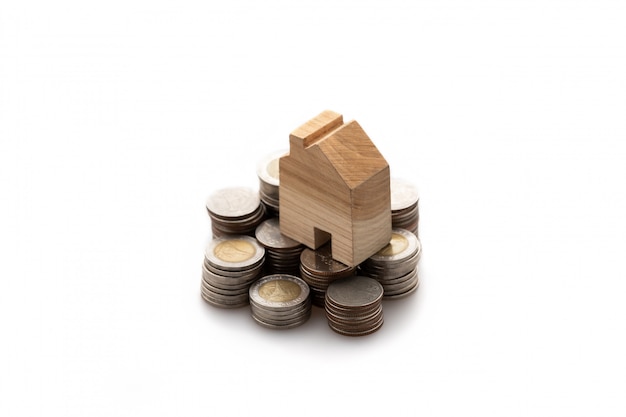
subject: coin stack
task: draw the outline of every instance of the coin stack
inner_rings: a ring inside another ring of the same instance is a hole
[[[314,251],[307,248],[303,250],[300,256],[300,275],[310,287],[312,295],[312,303],[317,306],[324,307],[326,291],[330,283],[340,278],[351,276],[355,273],[357,267],[350,267],[333,259],[331,253],[331,247],[329,243]]]
[[[326,294],[325,310],[329,326],[334,331],[345,336],[361,336],[373,333],[383,325],[383,313],[382,306],[383,288],[379,282],[371,278],[359,276],[353,276],[336,280],[329,285]]]
[[[406,229],[418,236],[419,210],[418,204],[419,202],[419,195],[416,187],[412,184],[402,179],[392,178],[390,182],[392,221],[392,227]]]
[[[249,290],[249,295],[252,314],[253,319],[262,326],[274,329],[287,329],[301,325],[310,318],[311,312],[310,291],[306,283],[297,277],[286,274],[274,274],[263,277],[252,285]]]
[[[259,245],[255,239],[248,236],[230,236],[212,240],[206,248],[203,269],[201,291],[202,296],[205,301],[215,306],[225,308],[233,308],[245,306],[249,303],[249,289],[251,284],[258,279],[262,269],[265,250]]]
[[[213,237],[221,237],[229,235],[248,235],[253,236],[256,228],[263,220],[265,216],[265,211],[264,206],[260,204],[259,194],[251,189],[246,187],[232,187],[218,190],[211,194],[207,200],[206,205],[207,210],[212,222],[212,227]]]
[[[369,258],[360,265],[360,273],[375,279],[380,282],[384,290],[384,295],[385,299],[400,298],[406,296],[416,291],[419,285],[418,270],[418,263],[421,256],[421,244],[418,238],[412,233],[404,229],[393,229],[390,243],[378,252]]]
[[[256,238],[261,245],[263,245],[266,251],[265,266],[265,271],[269,274],[282,274],[299,275],[300,255],[305,246],[281,234],[278,217],[266,220],[257,227],[255,234]]]
[[[259,193],[261,201],[265,206],[269,213],[275,216],[279,216],[279,158],[287,154],[287,151],[281,150],[272,153],[266,156],[258,163],[257,170],[257,175],[259,179]]]

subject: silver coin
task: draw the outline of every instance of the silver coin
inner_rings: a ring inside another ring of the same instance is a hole
[[[253,281],[251,281],[244,283],[231,285],[229,284],[224,284],[219,282],[207,280],[204,276],[202,282],[207,286],[218,290],[235,291],[239,290],[244,291],[242,290],[248,291],[250,286]]]
[[[405,292],[398,294],[389,295],[385,295],[383,298],[386,300],[400,299],[412,294],[416,292],[419,287],[420,283],[420,280],[418,279],[415,284],[415,286],[409,289]]]
[[[342,278],[331,283],[326,292],[326,299],[331,301],[335,305],[351,308],[351,307],[360,308],[368,307],[375,303],[380,302],[383,294],[383,288],[379,282],[371,278],[360,276],[353,276]]]
[[[369,332],[371,330],[378,327],[383,319],[383,315],[382,314],[367,320],[361,323],[347,324],[342,322],[336,321],[331,318],[328,318],[328,324],[333,328],[344,332],[357,333]]]
[[[309,301],[301,306],[296,308],[292,310],[282,311],[267,310],[262,307],[257,305],[251,300],[250,304],[252,313],[253,314],[260,318],[264,318],[270,320],[288,320],[303,316],[309,313],[311,308],[311,302]]]
[[[341,327],[335,325],[329,321],[328,323],[330,328],[337,333],[346,336],[363,336],[371,334],[379,330],[382,326],[384,322],[384,318],[381,316],[379,320],[375,324],[368,327],[364,329],[354,330],[348,330]]]
[[[333,259],[332,256],[330,245],[327,244],[314,251],[307,248],[302,251],[300,260],[303,268],[314,275],[318,276],[322,275],[327,276],[336,276],[340,274],[351,274],[355,269]]]
[[[412,221],[416,220],[419,216],[419,209],[417,204],[416,204],[406,209],[396,211],[392,213],[392,222],[405,222]]]
[[[207,246],[205,252],[205,257],[207,261],[213,265],[219,266],[220,269],[231,270],[236,270],[249,269],[258,265],[263,260],[265,252],[264,248],[252,237],[240,235],[241,236],[230,236],[212,240]]]
[[[206,201],[206,206],[210,214],[226,218],[239,217],[247,216],[258,210],[260,203],[259,193],[247,187],[232,187],[218,190],[211,194]]]
[[[291,309],[307,302],[310,292],[308,285],[302,279],[290,275],[276,274],[266,276],[255,282],[250,288],[249,294],[254,303],[268,309],[280,310]]]
[[[380,280],[390,281],[395,280],[407,275],[417,267],[419,260],[419,253],[416,253],[410,258],[402,262],[390,264],[381,263],[381,264],[368,263],[362,265],[361,270],[362,275],[368,276]]]
[[[327,307],[325,311],[327,318],[335,320],[335,321],[344,322],[347,324],[352,324],[369,320],[379,316],[382,312],[382,302],[376,306],[376,308],[362,315],[343,314],[343,312],[338,312],[332,309]]]
[[[277,325],[273,324],[260,320],[254,316],[252,316],[256,323],[262,326],[270,329],[279,330],[285,330],[293,328],[300,326],[308,321],[310,315],[302,318],[302,319],[290,324],[283,324]]]
[[[368,260],[379,263],[382,262],[401,262],[413,256],[416,252],[421,251],[421,245],[417,237],[412,233],[403,229],[392,229],[392,236],[389,244],[370,257]]]
[[[205,290],[201,290],[202,297],[206,300],[210,301],[214,304],[231,305],[241,306],[239,305],[248,305],[249,299],[242,297],[225,297]]]
[[[302,244],[280,233],[279,219],[275,218],[271,218],[261,223],[256,229],[255,235],[257,239],[264,247],[274,249],[286,249],[303,248]]]
[[[269,324],[280,325],[284,325],[300,321],[306,320],[310,317],[311,313],[311,307],[309,306],[307,310],[302,313],[290,317],[280,318],[269,317],[265,315],[258,311],[253,311],[252,314],[253,317],[259,320]]]
[[[405,284],[414,279],[417,274],[418,268],[416,267],[404,275],[396,278],[390,279],[382,278],[382,279],[371,277],[376,279],[382,284],[384,288],[390,288],[393,286],[399,287],[403,284]]]
[[[282,156],[288,155],[288,152],[285,150],[278,150],[267,155],[262,158],[259,162],[257,166],[257,175],[261,181],[274,186],[279,186],[279,161]]]
[[[226,270],[218,268],[205,261],[203,264],[203,275],[210,281],[216,281],[228,285],[235,285],[238,283],[245,283],[256,279],[263,268],[263,264],[261,263],[249,269],[241,270]]]
[[[206,297],[203,293],[202,295],[202,299],[209,304],[215,307],[226,309],[234,309],[244,307],[248,305],[248,303],[247,302],[243,302],[235,304],[224,304],[220,302],[215,301],[210,298]]]
[[[359,318],[367,316],[375,312],[382,307],[382,303],[380,300],[372,305],[364,307],[346,307],[339,305],[335,303],[331,300],[326,297],[325,302],[326,312],[334,314],[340,317],[353,318]]]
[[[396,178],[391,178],[390,183],[390,188],[391,210],[394,211],[405,209],[415,204],[419,201],[419,194],[416,187],[408,181]]]
[[[232,288],[226,289],[215,286],[203,279],[201,284],[203,289],[212,293],[213,293],[225,296],[241,296],[244,294],[248,294],[249,287],[245,286],[241,288]]]
[[[416,273],[408,280],[402,283],[396,284],[382,284],[384,291],[384,296],[388,296],[400,294],[410,290],[416,285],[419,279]]]
[[[268,319],[254,315],[253,316],[254,319],[267,325],[273,326],[282,327],[293,325],[298,323],[302,324],[310,318],[311,313],[310,309],[307,314],[305,314],[300,317],[290,319],[286,320],[278,320]]]

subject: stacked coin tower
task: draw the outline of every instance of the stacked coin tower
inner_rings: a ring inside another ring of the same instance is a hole
[[[419,239],[412,233],[404,229],[393,229],[391,239],[389,244],[360,265],[360,270],[361,274],[374,278],[381,284],[384,290],[385,299],[398,298],[404,297],[416,291],[419,285],[418,270],[418,264],[421,254],[421,245]]]
[[[213,236],[218,237],[229,235],[248,235],[253,236],[256,228],[265,218],[265,210],[263,205],[261,205],[258,193],[247,187],[232,187],[218,190],[211,194],[207,200],[206,207],[211,220]]]
[[[206,248],[203,266],[201,293],[205,301],[215,306],[225,308],[235,308],[249,305],[249,286],[258,279],[262,270],[265,251],[254,238],[247,236],[231,236],[212,240]]]
[[[261,201],[265,206],[268,212],[275,216],[279,216],[279,159],[288,152],[281,150],[272,153],[263,158],[259,163],[257,167],[257,175],[259,179],[259,193]]]
[[[313,304],[320,307],[324,307],[325,295],[327,289],[330,283],[340,278],[355,275],[356,267],[350,267],[333,259],[332,260],[330,244],[327,244],[314,251],[307,248],[303,250],[300,256],[300,275],[305,282],[311,287],[312,299]]]
[[[345,336],[363,336],[377,331],[383,324],[383,314],[382,305],[383,289],[380,283],[374,279],[360,276],[353,276],[340,279],[331,283],[326,292],[325,311],[329,326],[334,331]]]
[[[419,195],[417,190],[414,185],[404,180],[396,178],[391,178],[390,182],[392,221],[392,227],[405,229],[413,233],[418,237],[419,209]]]
[[[298,326],[307,321],[311,314],[311,305],[309,288],[306,283],[299,278],[285,274],[274,274],[263,277],[252,285],[249,290],[250,303],[253,319],[262,326],[275,329],[286,329]]]
[[[300,259],[300,255],[304,248],[302,244],[281,234],[280,230],[278,218],[267,219],[257,227],[255,234],[257,241],[266,249],[265,266],[266,272],[270,274],[282,274],[299,275]]]

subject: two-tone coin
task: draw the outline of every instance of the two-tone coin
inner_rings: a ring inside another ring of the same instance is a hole
[[[249,289],[249,297],[253,320],[262,326],[274,329],[286,329],[298,326],[304,323],[310,318],[311,310],[310,291],[308,285],[298,277],[286,274],[272,274],[264,277],[255,282]]]
[[[211,219],[213,236],[216,237],[221,237],[229,235],[253,235],[256,228],[265,218],[265,209],[260,201],[259,194],[250,188],[244,187],[232,187],[220,189],[214,192],[209,196],[206,202],[206,208]]]
[[[359,266],[360,273],[364,275],[378,280],[384,289],[385,298],[400,298],[414,292],[419,284],[418,269],[418,264],[421,257],[421,244],[418,238],[411,232],[404,229],[392,229],[392,234],[389,244],[370,257]]]
[[[259,179],[259,195],[262,202],[265,206],[268,212],[277,217],[279,213],[279,161],[281,157],[286,155],[288,151],[282,150],[271,153],[263,157],[259,162],[257,166],[257,175]]]
[[[255,239],[244,235],[235,235],[212,240],[206,247],[204,261],[202,267],[201,295],[210,304],[225,308],[233,308],[245,306],[249,301],[249,289],[251,284],[258,279],[262,272],[265,250]]]
[[[325,311],[329,326],[334,331],[340,334],[350,336],[361,336],[370,334],[378,330],[383,324],[383,317],[382,300],[384,291],[381,284],[373,278],[361,276],[350,276],[333,281],[328,287],[325,294]]]
[[[292,239],[281,234],[279,224],[278,218],[272,218],[265,221],[258,226],[255,232],[255,236],[257,240],[265,249],[265,265],[267,274],[286,274],[299,276],[300,256],[305,246]]]
[[[357,267],[350,267],[333,259],[330,244],[326,244],[316,250],[312,250],[307,248],[303,250],[300,256],[300,275],[307,283],[310,286],[312,295],[312,303],[319,307],[324,307],[325,297],[326,290],[331,282],[340,278],[354,275]]]
[[[396,178],[391,178],[390,183],[390,191],[392,223],[392,228],[400,228],[408,230],[418,236],[419,214],[419,194],[417,188],[408,181]]]

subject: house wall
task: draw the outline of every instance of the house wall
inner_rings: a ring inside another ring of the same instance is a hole
[[[280,222],[281,232],[313,249],[317,248],[326,242],[318,238],[324,235],[319,233],[316,241],[315,227],[332,234],[333,258],[350,265],[352,257],[352,243],[353,235],[351,218],[352,214],[351,205],[351,191],[327,159],[318,148],[312,147],[307,149],[292,149],[289,155],[282,158],[280,162]]]
[[[357,264],[362,262],[388,244],[390,240],[392,226],[390,200],[390,185],[389,166],[365,181],[352,191],[352,215],[353,223],[352,239],[354,243],[354,260]]]

